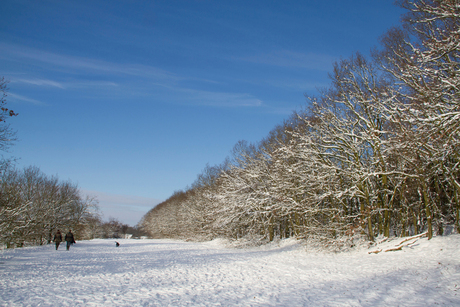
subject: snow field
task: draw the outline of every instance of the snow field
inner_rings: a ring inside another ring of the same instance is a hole
[[[460,235],[451,235],[446,237],[436,237],[429,241],[425,238],[412,239],[414,243],[398,251],[369,254],[371,250],[386,249],[397,246],[403,239],[393,239],[370,249],[363,248],[338,254],[309,252],[295,240],[285,240],[262,247],[247,249],[228,248],[223,241],[196,243],[168,240],[118,240],[122,246],[115,248],[115,240],[95,240],[78,242],[67,252],[63,246],[56,252],[53,245],[1,251],[0,261],[0,306],[460,306]]]

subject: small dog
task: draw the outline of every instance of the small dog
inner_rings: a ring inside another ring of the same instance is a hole
[[[114,242],[116,243],[116,247],[119,247],[120,246],[119,242]]]

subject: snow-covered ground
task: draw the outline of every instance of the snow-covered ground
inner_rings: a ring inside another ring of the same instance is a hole
[[[384,251],[398,246],[403,239],[393,239],[370,249],[361,249],[338,254],[310,252],[290,239],[266,246],[248,249],[227,248],[222,241],[196,243],[168,240],[119,240],[121,247],[115,247],[115,240],[80,241],[68,251],[62,245],[57,252],[52,245],[0,251],[0,306],[7,306],[438,306],[460,306],[460,235],[452,235],[445,237],[436,237],[429,241],[425,238],[414,239],[403,243],[404,247],[398,251]],[[369,254],[369,251],[383,249],[379,254]]]

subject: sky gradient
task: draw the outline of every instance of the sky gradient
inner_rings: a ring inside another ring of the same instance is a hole
[[[389,0],[219,1],[197,0],[168,1],[30,0],[3,0],[0,15],[0,76],[9,79],[7,105],[20,115],[10,120],[11,127],[16,130],[18,140],[7,155],[18,158],[17,167],[35,165],[45,173],[78,184],[84,194],[97,197],[104,219],[114,218],[133,227],[147,211],[179,190],[184,189],[193,182],[206,165],[221,164],[239,140],[258,142],[293,112],[306,105],[304,94],[315,95],[317,88],[328,86],[333,62],[348,57],[357,51],[367,54],[386,30],[398,25],[402,11]]]

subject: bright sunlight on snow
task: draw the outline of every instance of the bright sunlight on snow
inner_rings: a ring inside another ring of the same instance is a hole
[[[342,253],[323,253],[310,251],[292,239],[277,242],[267,246],[247,249],[232,248],[221,241],[198,243],[168,240],[117,240],[122,244],[117,248],[114,240],[79,241],[66,252],[65,246],[56,251],[53,245],[21,248],[1,251],[0,264],[0,306],[7,306],[437,306],[460,306],[460,235],[450,235],[445,237],[435,237],[429,241],[425,238],[393,239],[369,248],[362,248]],[[401,250],[387,251],[401,246]]]

